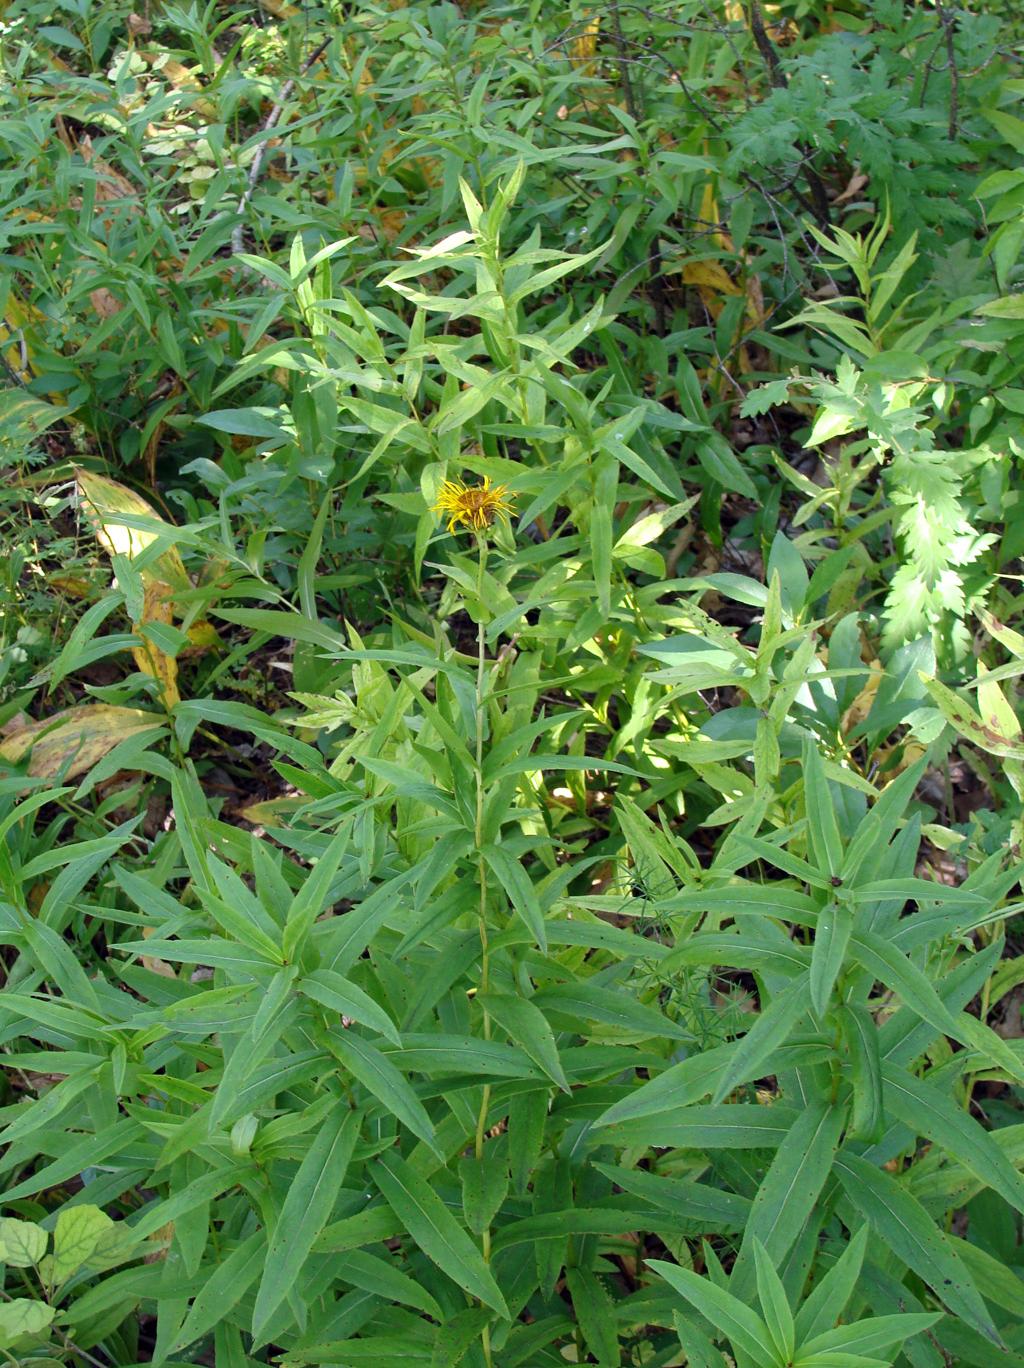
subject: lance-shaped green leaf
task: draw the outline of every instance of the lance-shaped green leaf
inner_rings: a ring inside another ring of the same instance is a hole
[[[744,1197],[694,1180],[665,1177],[640,1168],[629,1169],[616,1165],[595,1163],[594,1167],[613,1181],[618,1188],[645,1201],[676,1219],[697,1224],[702,1231],[713,1230],[717,1232],[743,1230],[750,1216],[752,1202]],[[657,1225],[656,1218],[652,1215],[652,1224]]]
[[[794,1357],[795,1341],[794,1320],[785,1289],[771,1260],[760,1241],[754,1240],[753,1247],[758,1297],[765,1322],[775,1348],[777,1361],[781,1363],[791,1363]]]
[[[835,1167],[848,1197],[899,1259],[927,1283],[946,1306],[994,1344],[1001,1347],[1002,1341],[974,1282],[952,1244],[935,1224],[925,1209],[896,1179],[857,1156],[844,1151],[836,1157]]]
[[[803,749],[803,775],[806,818],[817,865],[830,876],[837,876],[843,859],[843,850],[831,792],[828,786],[820,753],[814,741],[807,737]]]
[[[478,995],[478,1002],[508,1035],[563,1091],[568,1092],[569,1087],[559,1055],[553,1032],[543,1012],[528,999],[505,994],[489,993]]]
[[[363,1250],[351,1250],[346,1253],[342,1276],[344,1281],[391,1302],[413,1307],[440,1321],[444,1321],[444,1313],[430,1292],[412,1277],[400,1270],[395,1259],[375,1255]]]
[[[295,1284],[318,1236],[329,1221],[358,1136],[358,1117],[339,1101],[335,1110],[330,1113],[311,1144],[289,1188],[271,1238],[253,1312],[252,1331],[257,1344],[265,1327]]]
[[[296,987],[299,992],[346,1017],[367,1026],[383,1035],[396,1045],[400,1044],[400,1038],[396,1027],[384,1009],[360,988],[332,970],[320,969],[298,981]]]
[[[836,1017],[848,1052],[853,1096],[853,1102],[850,1135],[870,1142],[879,1138],[884,1122],[882,1070],[879,1047],[879,1034],[874,1020],[867,1008],[861,1004],[852,1002],[837,1008]]]
[[[834,985],[844,963],[854,922],[854,912],[846,903],[831,902],[820,908],[812,951],[809,982],[811,1003],[818,1018],[824,1017]]]
[[[267,1253],[265,1232],[258,1230],[224,1257],[220,1254],[214,1267],[206,1266],[201,1270],[206,1276],[180,1329],[170,1352],[176,1352],[197,1341],[212,1330],[216,1324],[228,1315],[249,1290],[263,1268]]]
[[[814,1208],[830,1174],[846,1115],[846,1108],[818,1098],[797,1115],[784,1141],[779,1144],[776,1154],[753,1199],[741,1249],[733,1268],[730,1285],[735,1295],[749,1301],[754,1289],[754,1267],[752,1253],[756,1242],[762,1244],[776,1268],[781,1265]]]
[[[329,1050],[384,1107],[388,1112],[439,1154],[433,1123],[409,1082],[387,1056],[356,1033],[343,1029],[324,1035],[324,1042]]]
[[[566,1269],[566,1283],[571,1297],[576,1320],[588,1349],[599,1364],[612,1364],[620,1355],[620,1351],[614,1304],[608,1292],[595,1273],[575,1267]]]
[[[749,1357],[756,1363],[773,1364],[777,1362],[773,1341],[767,1326],[748,1306],[710,1280],[678,1265],[653,1259],[648,1266],[662,1277],[702,1315],[709,1319],[720,1332],[728,1337],[734,1349]]]
[[[759,1015],[751,1028],[739,1043],[712,1096],[712,1103],[718,1103],[725,1099],[741,1079],[748,1079],[758,1071],[766,1073],[775,1072],[772,1062],[773,1052],[786,1041],[800,1018],[807,1011],[808,973],[804,974],[775,996],[769,1005]]]
[[[817,1283],[798,1311],[796,1317],[796,1334],[801,1343],[834,1327],[843,1313],[858,1284],[865,1254],[870,1227],[866,1221],[852,1236],[848,1245],[835,1263]]]
[[[482,851],[484,858],[509,896],[517,912],[534,937],[540,950],[546,953],[547,945],[543,911],[540,906],[535,889],[521,863],[500,846],[486,845]]]
[[[333,838],[296,894],[288,911],[282,941],[283,954],[287,960],[293,960],[315,920],[324,910],[332,883],[351,840],[352,823],[346,822]]]
[[[700,1149],[710,1151],[726,1148],[757,1149],[773,1149],[784,1143],[798,1114],[796,1110],[778,1103],[767,1105],[733,1103],[725,1105],[701,1105],[685,1107],[615,1124],[608,1137],[618,1143],[663,1147]]]
[[[894,1345],[901,1345],[914,1336],[925,1332],[942,1319],[941,1313],[913,1313],[880,1316],[829,1330],[802,1344],[798,1363],[815,1360],[822,1364],[826,1361],[841,1363],[844,1356],[864,1356],[885,1353]]]
[[[983,1183],[997,1192],[1013,1207],[1024,1213],[1024,1181],[1004,1152],[976,1120],[936,1085],[913,1075],[886,1061],[882,1066],[885,1099],[888,1110],[916,1134],[922,1135],[945,1150]]]
[[[588,982],[573,982],[557,985],[539,992],[531,999],[540,1010],[566,1016],[582,1022],[599,1022],[633,1034],[648,1037],[666,1037],[678,1040],[692,1040],[692,1033],[671,1020],[660,1010],[637,1000],[627,987],[610,988]]]
[[[431,1187],[392,1149],[371,1164],[370,1171],[379,1190],[394,1213],[404,1224],[411,1238],[423,1253],[460,1287],[505,1317],[509,1314],[505,1300],[480,1251]]]

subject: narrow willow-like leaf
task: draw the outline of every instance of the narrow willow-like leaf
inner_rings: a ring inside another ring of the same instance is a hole
[[[691,1270],[659,1260],[652,1260],[648,1266],[662,1277],[699,1312],[710,1319],[717,1329],[729,1338],[735,1349],[761,1363],[774,1363],[776,1359],[772,1339],[766,1325],[749,1307],[707,1278],[702,1278]]]
[[[749,1078],[759,1070],[766,1074],[775,1072],[772,1062],[773,1052],[786,1041],[800,1018],[806,1013],[808,975],[804,974],[774,997],[769,1005],[759,1015],[751,1028],[738,1044],[712,1095],[712,1104],[720,1103],[742,1079]]]
[[[429,1115],[408,1081],[386,1055],[356,1033],[343,1029],[325,1036],[327,1047],[352,1074],[384,1107],[389,1114],[394,1117],[433,1149],[437,1145],[434,1127]]]
[[[270,1241],[252,1315],[252,1333],[258,1343],[265,1327],[295,1284],[318,1236],[328,1223],[358,1136],[358,1118],[339,1101],[335,1111],[329,1115],[312,1143],[289,1188]]]
[[[962,1164],[983,1183],[998,1192],[1008,1203],[1019,1211],[1024,1211],[1024,1180],[998,1145],[976,1120],[935,1085],[886,1062],[881,1068],[887,1108],[915,1133],[925,1136]]]
[[[784,1141],[779,1144],[776,1154],[753,1199],[740,1251],[732,1270],[731,1287],[737,1296],[747,1300],[754,1291],[752,1252],[756,1242],[762,1245],[776,1268],[780,1266],[816,1205],[830,1175],[846,1116],[846,1107],[819,1098],[798,1114]]]
[[[900,1259],[929,1285],[942,1302],[995,1345],[1000,1346],[1002,1341],[974,1282],[949,1241],[917,1200],[895,1178],[845,1150],[837,1157],[835,1167],[847,1194],[876,1232]]]
[[[385,1153],[370,1166],[374,1180],[391,1209],[405,1225],[411,1237],[426,1256],[459,1286],[503,1316],[509,1316],[506,1303],[480,1251],[434,1191],[394,1150]]]

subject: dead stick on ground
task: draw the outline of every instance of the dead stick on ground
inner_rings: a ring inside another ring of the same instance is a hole
[[[264,138],[257,150],[249,172],[247,186],[240,200],[236,211],[239,216],[243,216],[259,181],[269,140]],[[295,86],[297,78],[290,78],[283,87],[279,97],[263,125],[262,131],[265,135],[276,126]],[[300,74],[305,75],[324,53],[333,39],[327,38],[317,46],[303,65]],[[238,254],[243,250],[244,222],[244,217],[232,231],[231,245],[233,253]]]

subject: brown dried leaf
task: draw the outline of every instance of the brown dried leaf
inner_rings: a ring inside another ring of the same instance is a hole
[[[90,703],[74,706],[24,727],[0,743],[0,758],[14,764],[31,751],[28,773],[34,777],[53,778],[67,765],[66,778],[73,778],[86,772],[123,739],[160,726],[161,717],[141,709]]]

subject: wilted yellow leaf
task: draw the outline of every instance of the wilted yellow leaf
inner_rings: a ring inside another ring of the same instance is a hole
[[[596,52],[598,35],[601,21],[599,16],[594,16],[588,20],[587,24],[575,39],[569,45],[570,57],[574,64],[581,66],[586,70],[593,70],[593,62]]]
[[[192,656],[201,654],[207,650],[220,648],[223,644],[219,634],[214,626],[209,621],[201,621],[191,625],[186,634],[190,644],[179,654]]]
[[[65,778],[72,778],[84,773],[124,739],[161,725],[159,715],[139,709],[90,703],[75,706],[24,727],[0,743],[0,759],[14,764],[31,751],[28,772],[34,777],[53,778],[68,764]]]
[[[113,166],[95,153],[90,135],[85,135],[79,140],[78,149],[83,159],[95,175],[96,197],[97,202],[112,202],[138,199],[138,193],[134,185]]]
[[[1008,760],[1024,761],[1024,743],[1021,739],[1019,722],[994,682],[983,686],[990,711],[979,715],[966,700],[939,681],[919,672],[919,676],[944,718],[960,735],[984,751]],[[999,694],[999,706],[995,705],[995,694]]]
[[[866,719],[874,703],[879,686],[885,674],[879,659],[875,658],[869,662],[869,676],[866,682],[845,712],[840,725],[840,734],[844,736]]]
[[[726,295],[736,295],[740,293],[740,288],[731,278],[720,264],[714,261],[683,262],[681,273],[684,281],[688,284],[697,286],[706,302],[711,306],[717,305],[720,310],[721,304],[715,296]]]
[[[110,554],[119,554],[134,559],[159,537],[161,528],[169,533],[173,530],[143,499],[121,484],[90,471],[78,470],[77,481],[83,508],[101,545]],[[144,583],[161,582],[175,591],[185,591],[191,588],[180,554],[172,544],[161,553],[140,572]],[[152,526],[152,531],[126,526],[125,517],[147,520]]]
[[[162,702],[169,711],[180,699],[177,684],[178,668],[176,658],[160,649],[148,638],[140,633],[140,645],[132,649],[133,658],[139,670],[152,676],[158,683]],[[173,616],[171,604],[171,588],[166,584],[151,581],[145,585],[143,611],[139,626],[156,622],[171,625]]]
[[[124,306],[106,287],[100,287],[90,292],[89,298],[94,310],[99,318],[104,321],[120,312]]]
[[[47,582],[53,587],[74,598],[85,598],[92,592],[93,586],[86,577],[63,572],[56,572],[47,575]]]
[[[42,315],[32,305],[24,303],[10,290],[5,302],[3,315],[0,319],[0,347],[5,347],[3,355],[7,365],[22,379],[29,382],[38,371],[34,364],[28,337],[28,329],[35,323],[42,320]]]

